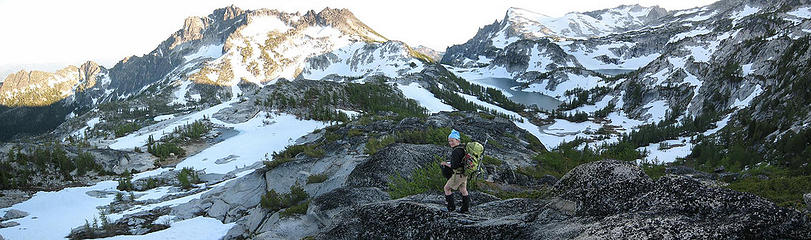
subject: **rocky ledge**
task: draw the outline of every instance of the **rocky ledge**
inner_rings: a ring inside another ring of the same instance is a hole
[[[669,174],[654,181],[639,168],[629,163],[613,160],[606,160],[578,166],[560,179],[554,187],[554,196],[547,199],[513,199],[482,202],[483,196],[474,196],[474,206],[471,214],[441,212],[442,202],[421,200],[420,196],[365,204],[349,207],[330,222],[334,223],[318,235],[317,239],[354,239],[359,238],[392,239],[457,239],[466,237],[481,239],[736,239],[811,239],[811,225],[807,216],[795,210],[779,207],[763,198],[722,188],[708,187],[691,178]],[[346,199],[350,195],[338,194],[333,199]]]

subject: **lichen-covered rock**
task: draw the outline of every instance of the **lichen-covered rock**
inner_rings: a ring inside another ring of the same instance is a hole
[[[652,180],[640,168],[629,163],[616,160],[606,160],[584,164],[576,167],[562,177],[554,187],[555,191],[559,193],[561,198],[578,203],[577,215],[603,216],[614,214],[632,208],[631,201],[641,194],[650,190],[653,184]]]
[[[628,211],[607,217],[584,232],[585,235],[601,238],[644,239],[656,238],[677,239],[715,239],[732,238],[755,239],[784,239],[798,238],[803,239],[811,237],[811,230],[807,220],[798,211],[780,207],[760,197],[723,188],[710,188],[691,178],[682,176],[668,175],[657,180],[652,189],[631,202],[632,208]]]
[[[811,193],[808,193],[803,196],[804,198],[804,200],[808,210],[811,211]]]
[[[451,149],[433,145],[402,144],[398,143],[387,146],[371,156],[369,160],[358,165],[349,176],[347,182],[352,187],[378,187],[382,189],[387,189],[391,176],[401,175],[406,176],[410,175],[412,171],[435,160],[434,156],[445,157]]]
[[[364,204],[365,204],[390,200],[389,194],[375,187],[371,187],[367,188],[339,188],[327,193],[321,195],[315,198],[310,202],[309,211],[315,213],[324,219],[330,219],[341,210],[347,208]]]
[[[444,212],[436,205],[416,203],[417,202],[396,200],[364,205],[345,212],[341,219],[316,237],[318,239],[525,239],[530,237],[524,222],[529,220],[526,215],[516,216],[509,218],[491,219],[472,215]]]

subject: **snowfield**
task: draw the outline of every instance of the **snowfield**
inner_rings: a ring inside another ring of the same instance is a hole
[[[212,122],[230,127],[239,132],[236,136],[228,138],[180,162],[174,169],[189,167],[199,170],[205,169],[206,173],[235,173],[238,178],[250,173],[264,158],[265,154],[281,151],[300,137],[320,128],[327,127],[326,123],[309,120],[298,120],[294,115],[259,112],[254,118],[242,123],[230,124],[211,118]],[[58,239],[65,238],[72,228],[78,227],[98,216],[97,207],[107,205],[113,201],[117,190],[118,181],[104,181],[88,187],[74,187],[55,192],[38,192],[31,199],[0,210],[0,216],[10,209],[22,210],[31,214],[26,217],[15,220],[20,226],[0,229],[0,235],[7,239]],[[142,236],[119,236],[109,239],[220,239],[234,224],[224,224],[215,219],[199,217],[174,223],[171,228]],[[144,145],[147,137],[154,134],[156,139],[178,126],[192,122],[205,116],[211,116],[218,111],[228,107],[238,99],[234,98],[230,101],[186,116],[169,119],[146,128],[151,130],[133,134],[117,139],[110,147],[117,149],[129,149]],[[204,193],[223,185],[234,178],[217,184],[199,193],[172,200],[144,206],[138,206],[120,213],[109,215],[110,221],[115,221],[124,215],[156,208],[162,206],[173,206],[199,198]],[[157,199],[172,193],[171,187],[161,187],[137,193],[138,200]],[[134,175],[134,180],[158,175],[174,168],[161,168]],[[240,91],[237,86],[233,86],[234,97]],[[100,119],[88,121],[91,126]],[[164,115],[159,118],[169,118]]]
[[[431,92],[426,89],[422,88],[418,83],[412,83],[408,85],[399,85],[397,86],[406,97],[412,99],[416,100],[419,104],[427,109],[432,113],[436,113],[442,111],[454,111],[455,109],[449,105],[445,104],[439,99],[434,96]]]

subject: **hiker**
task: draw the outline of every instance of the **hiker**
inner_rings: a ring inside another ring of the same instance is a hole
[[[460,133],[453,129],[448,137],[448,145],[453,148],[450,159],[450,163],[446,162],[440,164],[453,170],[453,173],[444,186],[444,192],[447,205],[447,209],[449,212],[455,210],[455,204],[452,191],[458,189],[462,196],[462,205],[459,213],[468,213],[470,202],[469,194],[467,190],[467,177],[465,174],[465,146],[461,144]]]

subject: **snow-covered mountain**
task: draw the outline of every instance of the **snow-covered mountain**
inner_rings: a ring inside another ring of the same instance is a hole
[[[91,75],[102,81],[85,81],[81,88],[77,88],[82,69],[74,67],[63,70],[61,74],[38,73],[32,76],[59,76],[69,74],[72,80],[58,81],[60,85],[54,85],[59,79],[52,77],[30,84],[28,80],[21,82],[23,77],[30,78],[28,74],[21,73],[10,76],[3,86],[3,98],[7,106],[59,105],[68,110],[63,115],[59,114],[47,117],[49,122],[61,122],[75,110],[84,111],[103,103],[123,99],[147,92],[155,93],[173,89],[171,104],[181,104],[200,100],[217,102],[226,99],[231,90],[225,89],[218,94],[204,94],[212,86],[232,86],[242,82],[261,84],[271,83],[278,79],[323,78],[316,73],[331,65],[343,64],[351,71],[330,73],[355,78],[360,76],[385,75],[389,77],[419,71],[424,61],[431,61],[400,42],[390,42],[360,21],[348,10],[326,8],[320,12],[286,13],[273,10],[243,10],[232,6],[216,10],[206,17],[189,17],[184,22],[183,27],[147,55],[127,57],[108,70],[97,66],[99,76]],[[3,139],[26,132],[12,131],[3,135]],[[382,58],[399,58],[398,62],[371,64],[375,62],[392,60]],[[330,59],[328,64],[311,60],[319,57]],[[41,133],[49,128],[45,127],[32,133]],[[377,71],[382,65],[387,65],[385,70]],[[34,86],[44,85],[51,86],[46,89]],[[35,110],[21,114],[36,114]],[[383,52],[391,56],[380,56]],[[38,90],[34,95],[30,89]],[[223,94],[227,97],[216,97]]]
[[[561,17],[554,18],[520,8],[510,8],[503,19],[492,24],[484,27],[470,40],[466,44],[449,47],[441,62],[454,65],[467,65],[471,62],[485,62],[477,56],[486,57],[492,59],[498,49],[504,49],[509,45],[520,40],[538,40],[543,38],[558,41],[601,37],[617,33],[621,33],[642,28],[648,26],[657,25],[660,17],[664,16],[667,12],[663,9],[658,7],[644,7],[637,5],[624,5],[616,8],[583,13],[569,13]]]
[[[619,16],[632,16],[623,21],[611,21],[613,28],[597,27],[602,25],[592,24],[594,31],[581,31],[592,35],[560,36],[562,32],[572,33],[572,29],[559,27],[549,24],[552,20],[530,12],[510,9],[504,20],[484,27],[467,43],[450,47],[442,61],[458,74],[469,79],[493,77],[512,78],[525,83],[523,91],[539,92],[567,102],[586,102],[564,109],[569,113],[584,112],[592,114],[614,105],[617,116],[627,116],[627,119],[594,125],[572,125],[561,119],[546,132],[556,136],[559,142],[572,140],[576,138],[599,139],[604,137],[586,133],[621,121],[624,130],[646,123],[656,123],[674,116],[678,119],[693,118],[707,114],[722,113],[718,124],[723,127],[731,113],[755,104],[755,99],[769,88],[780,86],[780,62],[776,61],[786,54],[786,48],[802,41],[809,35],[807,3],[786,1],[771,2],[727,0],[702,7],[676,11],[625,6],[587,13],[572,13],[561,19],[592,19],[611,20],[620,12]],[[669,161],[689,154],[690,143],[666,156],[653,154],[651,158],[665,158]],[[658,152],[656,142],[644,150]],[[802,123],[786,123],[792,128],[802,128]],[[591,91],[582,97],[575,95],[579,91]],[[771,136],[777,140],[780,134],[776,132]],[[570,26],[583,26],[583,21]]]

